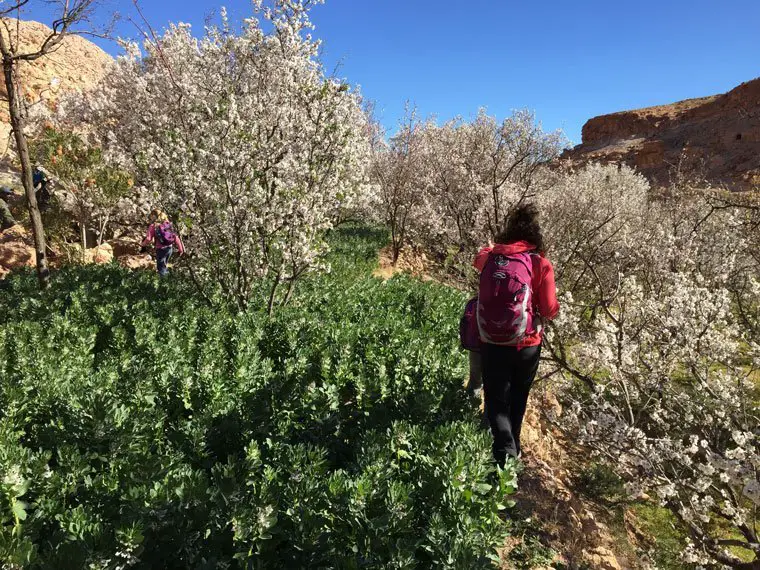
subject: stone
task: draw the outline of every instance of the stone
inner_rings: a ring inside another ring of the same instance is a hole
[[[0,229],[5,230],[13,227],[16,223],[14,218],[7,203],[0,197]]]
[[[36,264],[36,258],[33,239],[23,226],[19,225],[15,225],[1,232],[0,233],[0,279],[4,278],[11,271],[25,266],[33,268]]]
[[[112,246],[106,242],[97,247],[86,250],[86,257],[89,262],[96,264],[107,264],[114,260],[114,254]]]
[[[108,240],[113,249],[114,257],[121,258],[127,256],[140,256],[140,243],[139,239],[119,238]]]
[[[155,268],[155,263],[151,256],[147,254],[140,255],[122,255],[117,258],[120,265],[125,268],[135,270],[139,269],[146,270]]]
[[[82,258],[82,251],[81,244],[72,244],[71,249],[71,257],[72,261],[87,264],[106,264],[112,262],[114,258],[114,254],[112,246],[108,243],[104,243],[99,246],[86,249],[84,254],[84,258]]]
[[[613,552],[607,548],[599,546],[583,552],[583,557],[586,563],[592,568],[596,570],[623,570],[617,558]]]

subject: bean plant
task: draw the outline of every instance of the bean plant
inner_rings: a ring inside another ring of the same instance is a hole
[[[241,312],[208,302],[178,276],[163,281],[148,273],[130,273],[116,266],[62,269],[50,291],[37,292],[32,274],[18,274],[3,284],[0,313],[0,559],[6,568],[488,568],[498,562],[496,551],[509,531],[509,496],[516,488],[515,470],[496,472],[490,463],[489,435],[478,427],[477,411],[461,389],[467,360],[457,346],[457,317],[464,297],[455,290],[401,276],[384,282],[369,275],[384,233],[357,228],[333,233],[332,274],[303,281],[291,304],[270,319],[264,306]]]

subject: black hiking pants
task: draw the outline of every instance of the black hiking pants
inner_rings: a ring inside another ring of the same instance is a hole
[[[494,440],[493,445],[494,460],[503,468],[507,455],[516,457],[520,452],[520,435],[530,389],[537,373],[541,350],[540,346],[526,347],[519,350],[515,347],[501,346],[484,343],[482,347],[482,369],[486,412]]]

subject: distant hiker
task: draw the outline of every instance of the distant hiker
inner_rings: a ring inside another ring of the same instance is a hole
[[[50,201],[50,193],[49,184],[50,182],[46,172],[40,165],[35,165],[33,172],[33,184],[39,208],[43,211],[47,209]]]
[[[556,295],[553,266],[543,254],[543,238],[538,220],[538,211],[534,205],[523,205],[513,211],[503,231],[495,238],[496,244],[482,249],[475,258],[474,266],[480,273],[480,281],[476,317],[481,343],[482,371],[486,411],[493,437],[493,456],[499,466],[504,466],[507,456],[521,457],[520,435],[530,389],[538,370],[542,339],[542,321],[556,317],[560,307]]]
[[[184,255],[185,249],[180,237],[175,231],[166,214],[158,209],[154,209],[150,214],[149,218],[150,224],[146,236],[141,245],[143,251],[149,246],[151,242],[155,244],[157,270],[161,277],[168,275],[168,262],[176,246],[179,256]]]

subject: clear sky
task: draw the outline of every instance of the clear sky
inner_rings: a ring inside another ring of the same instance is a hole
[[[339,64],[338,75],[361,87],[364,96],[375,101],[381,120],[392,129],[402,113],[406,99],[414,103],[422,116],[434,115],[443,120],[459,115],[469,118],[482,106],[500,118],[519,108],[531,108],[546,129],[563,129],[571,142],[580,142],[581,127],[587,119],[600,114],[725,92],[742,82],[760,76],[760,0],[638,0],[630,3],[617,0],[330,0],[312,11],[317,36],[324,41],[324,62],[330,70]],[[205,19],[223,4],[235,19],[251,14],[249,0],[140,0],[150,21],[159,30],[171,21],[190,22],[200,35]],[[118,11],[131,14],[131,0],[104,0],[102,12]],[[118,30],[122,35],[136,37],[135,29],[125,21]],[[25,17],[44,21],[46,14],[40,9]],[[110,53],[118,53],[118,47],[101,43]]]

